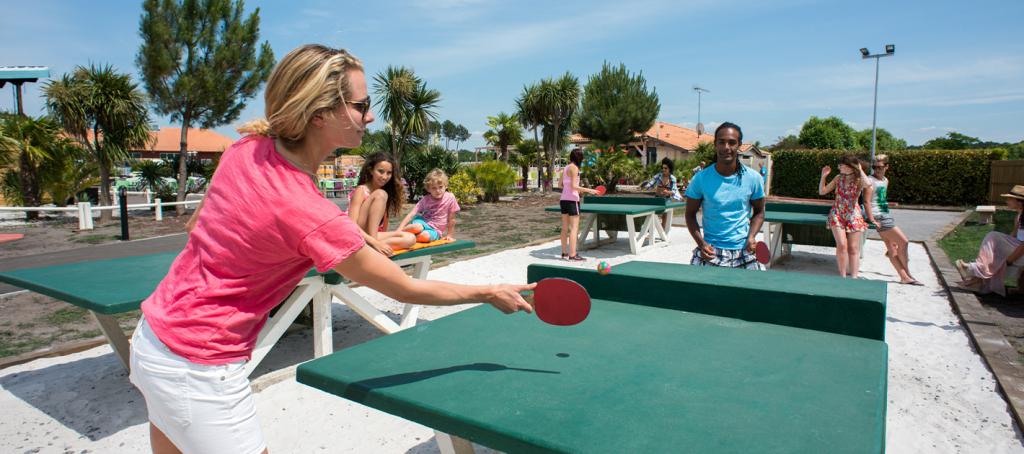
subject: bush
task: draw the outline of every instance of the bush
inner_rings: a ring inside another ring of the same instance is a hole
[[[20,175],[18,171],[12,169],[5,172],[0,180],[0,193],[3,197],[5,202],[9,205],[14,206],[25,206]]]
[[[959,206],[981,203],[987,199],[989,189],[990,161],[998,159],[1000,155],[989,150],[904,150],[888,152],[890,168],[888,175],[891,181],[888,194],[890,200],[912,204],[951,205]],[[827,164],[834,169],[830,179],[836,175],[839,158],[846,152],[839,150],[804,150],[792,151],[784,150],[773,152],[772,191],[775,195],[804,198],[833,198],[818,196],[818,186],[821,168]],[[870,154],[866,152],[857,152],[862,161],[869,159]]]
[[[518,177],[514,169],[505,163],[497,160],[490,160],[481,163],[474,167],[467,168],[467,172],[482,190],[484,202],[497,202],[500,196],[506,194],[511,186],[515,183]]]
[[[616,187],[620,180],[627,179],[633,180],[643,178],[644,168],[640,160],[633,158],[629,150],[620,150],[612,148],[607,150],[595,150],[597,156],[591,166],[586,158],[582,169],[582,178],[591,185],[605,185],[608,192],[615,192]]]
[[[410,188],[409,195],[409,201],[415,200],[415,197],[426,194],[423,182],[427,174],[435,168],[444,171],[450,177],[456,174],[460,169],[460,165],[456,156],[439,146],[431,146],[424,149],[418,149],[409,151],[400,164],[402,170],[401,175],[407,182]]]
[[[689,154],[687,158],[674,161],[675,167],[675,175],[680,181],[684,177],[688,180],[692,179],[693,175],[693,169],[703,162],[707,166],[713,165],[716,153],[713,145],[709,142],[701,142],[693,153]]]
[[[456,198],[460,205],[464,205],[477,203],[483,192],[473,179],[465,172],[460,171],[449,179],[449,190]]]

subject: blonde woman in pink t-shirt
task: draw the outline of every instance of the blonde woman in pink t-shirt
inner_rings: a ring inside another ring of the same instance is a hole
[[[454,195],[447,191],[448,185],[448,178],[444,171],[437,169],[432,169],[427,175],[424,181],[424,186],[427,192],[401,222],[397,230],[406,232],[415,236],[417,242],[428,243],[442,239],[453,240],[456,222],[455,215],[461,209]]]
[[[319,163],[338,149],[358,147],[367,125],[374,120],[361,62],[346,51],[308,44],[290,52],[274,67],[265,90],[266,121],[252,122],[241,131],[248,134],[225,151],[185,246],[154,293],[142,303],[143,316],[131,341],[130,380],[144,395],[150,424],[150,440],[153,453],[266,453],[266,444],[255,413],[255,401],[244,369],[270,311],[284,300],[312,266],[322,273],[330,269],[402,302],[442,306],[483,301],[506,313],[533,310],[520,294],[535,285],[504,285],[471,286],[409,278],[394,262],[367,245],[367,235],[332,202],[322,197],[314,180]]]

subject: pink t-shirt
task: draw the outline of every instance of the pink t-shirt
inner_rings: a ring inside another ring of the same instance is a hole
[[[322,196],[310,175],[298,169],[276,152],[273,139],[250,135],[235,143],[224,152],[212,183],[208,189],[197,224],[190,234],[187,244],[153,294],[142,303],[142,311],[155,334],[173,352],[195,363],[217,365],[248,359],[270,310],[281,302],[312,267],[321,272],[329,270],[364,246],[364,241],[358,227],[333,203]]]
[[[454,195],[450,192],[446,191],[440,199],[436,199],[428,193],[419,200],[416,206],[417,213],[432,227],[440,233],[445,234],[447,227],[449,213],[454,213],[460,211],[461,209]]]

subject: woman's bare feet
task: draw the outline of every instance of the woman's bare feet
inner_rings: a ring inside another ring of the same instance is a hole
[[[966,279],[972,277],[968,264],[960,259],[955,260],[955,266],[960,273],[962,277]]]

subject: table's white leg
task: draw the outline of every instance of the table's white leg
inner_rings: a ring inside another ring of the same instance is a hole
[[[129,340],[113,316],[90,311],[94,317],[115,353],[120,358],[126,369],[130,371],[130,345]]]
[[[305,278],[286,300],[276,314],[269,319],[259,334],[250,360],[246,366],[246,376],[252,372],[299,315],[304,308],[317,294],[325,285],[321,276]]]
[[[324,284],[316,293],[313,297],[312,302],[313,329],[314,341],[314,357],[319,357],[324,356],[333,352],[333,332],[331,308],[332,296],[328,287]]]
[[[591,248],[599,246],[599,233],[597,219],[597,213],[592,213],[587,216],[583,226],[578,233],[577,249]],[[588,246],[586,241],[587,237],[592,229],[594,234],[594,239],[592,244]]]
[[[660,240],[666,243],[670,242],[668,234],[669,230],[667,227],[663,227],[657,214],[652,217],[654,230],[652,231],[652,235],[656,235]],[[671,224],[671,214],[668,215],[669,227]],[[668,210],[668,213],[672,213],[672,210]],[[652,245],[654,242],[652,238]]]
[[[631,253],[635,255],[638,254],[641,245],[638,245],[638,241],[637,234],[634,223],[634,215],[626,215],[626,225],[627,229],[628,237]],[[643,230],[648,226],[645,222]]]
[[[772,223],[764,222],[765,230],[769,232],[766,243],[769,247],[771,258],[766,268],[771,268],[787,254],[783,247],[783,225],[780,223]]]
[[[412,327],[416,324],[420,307],[419,305],[405,304],[403,310],[400,322],[401,329]],[[416,259],[414,262],[413,278],[417,279],[426,279],[432,263],[431,256],[424,256]]]
[[[391,334],[402,329],[398,324],[382,313],[374,306],[353,290],[344,284],[340,284],[331,286],[331,293],[342,301],[347,306],[386,334]]]
[[[438,431],[435,431],[435,439],[442,454],[474,454],[474,449],[473,444],[467,440]]]

